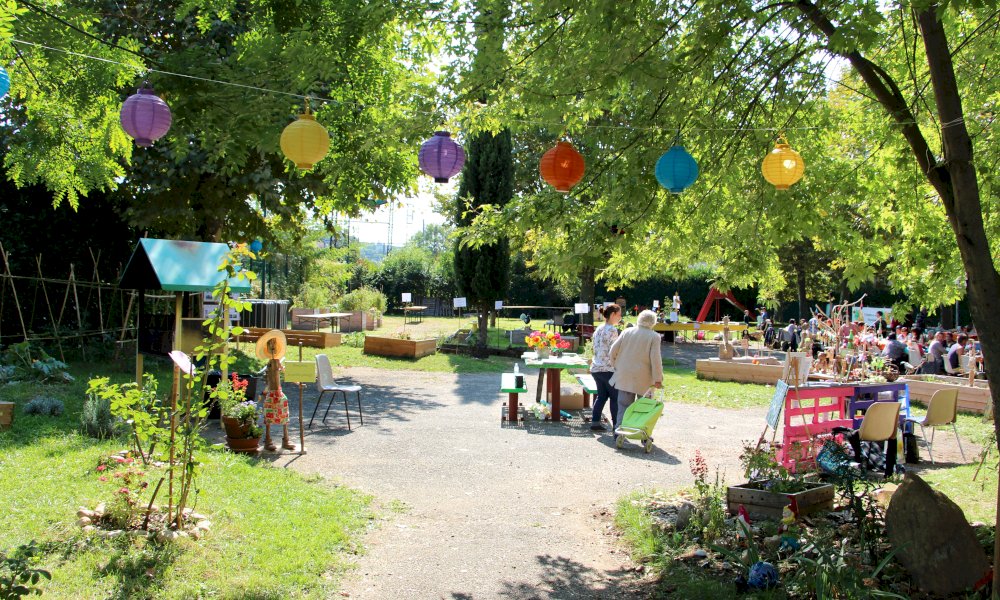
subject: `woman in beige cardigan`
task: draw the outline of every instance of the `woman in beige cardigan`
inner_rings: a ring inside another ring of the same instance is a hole
[[[663,371],[660,349],[661,338],[659,334],[651,329],[656,324],[656,314],[648,309],[638,314],[637,327],[626,329],[611,346],[610,357],[614,372],[610,382],[618,391],[618,403],[617,424],[622,425],[624,412],[635,400],[636,396],[644,394],[650,387],[662,388]]]

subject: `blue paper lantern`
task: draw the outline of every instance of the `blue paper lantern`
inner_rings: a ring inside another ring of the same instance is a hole
[[[655,167],[655,175],[657,180],[661,185],[672,193],[680,193],[693,184],[699,175],[699,169],[696,161],[682,146],[674,145],[659,158]]]
[[[256,239],[251,242],[249,246],[251,251],[255,254],[259,254],[263,247],[262,240]]]
[[[2,67],[0,67],[0,99],[6,96],[10,89],[10,80],[8,72]]]
[[[465,153],[461,146],[451,139],[449,131],[437,131],[430,139],[423,143],[419,151],[418,157],[419,169],[433,178],[436,183],[447,183],[450,178],[462,171],[466,158]]]

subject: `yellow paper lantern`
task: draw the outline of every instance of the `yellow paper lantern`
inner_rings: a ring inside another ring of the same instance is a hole
[[[313,165],[323,159],[328,152],[330,140],[327,130],[315,120],[307,104],[305,113],[299,115],[297,120],[288,125],[283,131],[280,138],[280,146],[283,153],[296,164],[297,168],[304,170],[312,169]]]
[[[764,178],[778,190],[787,190],[792,185],[801,179],[804,173],[804,161],[799,153],[792,149],[783,135],[780,135],[774,149],[764,159],[761,168]]]

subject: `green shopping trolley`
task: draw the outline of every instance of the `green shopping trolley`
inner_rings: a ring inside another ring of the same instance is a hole
[[[651,453],[653,446],[653,430],[664,409],[664,402],[660,399],[656,399],[647,395],[639,397],[627,408],[619,425],[614,432],[616,436],[616,447],[621,449],[624,445],[626,439],[638,440],[643,444],[645,453]],[[660,389],[660,397],[664,398],[665,392]]]

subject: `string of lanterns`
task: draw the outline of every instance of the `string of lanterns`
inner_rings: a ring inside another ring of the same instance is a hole
[[[120,122],[123,129],[141,147],[148,147],[168,132],[172,123],[172,115],[169,107],[147,83],[124,101],[120,113]],[[304,112],[284,129],[280,137],[280,150],[301,170],[309,170],[328,154],[330,142],[329,133],[313,116],[307,98]],[[439,183],[445,183],[462,171],[466,158],[464,150],[446,131],[438,131],[421,145],[418,155],[419,169]],[[558,192],[567,193],[582,180],[585,172],[585,159],[568,141],[558,141],[555,146],[544,153],[539,164],[540,176]],[[697,162],[676,139],[674,145],[659,157],[655,166],[655,176],[659,184],[671,193],[679,194],[694,184],[700,174]],[[778,190],[786,190],[803,177],[805,164],[800,154],[792,149],[784,135],[780,134],[774,149],[764,158],[761,167],[762,176]],[[0,99],[10,91],[10,78],[7,70],[0,66]]]

